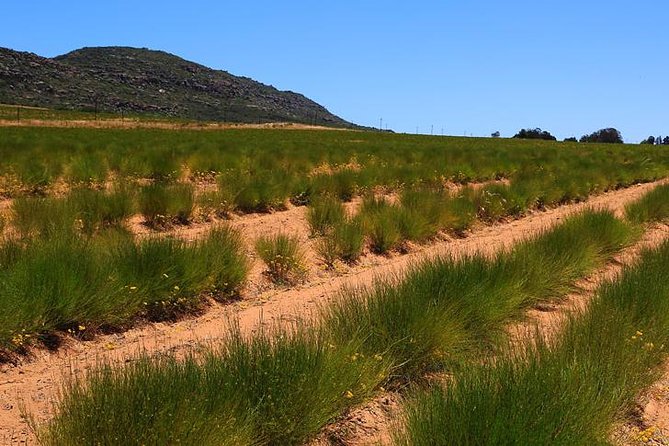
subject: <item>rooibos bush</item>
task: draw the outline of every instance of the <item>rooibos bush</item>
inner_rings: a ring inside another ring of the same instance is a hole
[[[256,243],[256,251],[260,257],[268,267],[268,274],[273,281],[280,284],[292,284],[302,279],[305,275],[304,256],[302,251],[299,246],[299,239],[295,236],[291,236],[282,234],[271,236],[259,238]]]
[[[351,263],[356,262],[361,255],[364,247],[364,241],[365,235],[363,223],[359,218],[355,218],[342,222],[336,226],[333,232],[332,236],[335,241],[337,249],[337,253],[344,262]]]
[[[341,202],[334,198],[326,196],[323,196],[313,199],[308,209],[307,218],[313,235],[324,235],[332,230],[334,227],[345,219],[345,210]]]
[[[625,209],[626,216],[628,220],[638,223],[659,222],[669,219],[669,185],[661,185],[645,195],[643,198],[627,206]]]

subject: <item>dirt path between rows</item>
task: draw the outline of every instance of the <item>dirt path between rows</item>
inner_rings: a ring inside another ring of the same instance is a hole
[[[35,440],[21,416],[20,405],[39,420],[48,419],[52,402],[65,379],[71,374],[80,375],[93,368],[103,360],[120,363],[142,352],[153,354],[171,351],[188,351],[223,337],[227,321],[233,318],[239,321],[240,328],[247,333],[255,331],[263,324],[283,323],[316,314],[320,305],[326,304],[337,297],[338,292],[348,287],[369,286],[378,278],[392,274],[400,275],[418,261],[442,255],[460,256],[477,252],[491,254],[507,248],[519,241],[535,235],[559,223],[567,216],[590,207],[611,209],[621,216],[626,204],[638,199],[662,181],[658,181],[607,193],[594,197],[584,202],[532,214],[519,220],[485,227],[476,231],[466,238],[441,240],[429,246],[417,247],[413,253],[400,256],[376,258],[362,269],[349,271],[342,275],[334,277],[316,278],[307,285],[287,290],[270,290],[259,294],[257,298],[230,305],[215,305],[200,317],[171,324],[160,323],[141,326],[123,333],[100,336],[92,341],[82,342],[70,338],[55,354],[42,350],[35,351],[31,360],[16,366],[5,364],[0,369],[0,444],[35,444]]]
[[[539,332],[549,341],[559,339],[559,333],[570,315],[585,311],[601,285],[616,278],[626,266],[632,265],[639,260],[641,252],[645,249],[656,247],[669,238],[669,224],[655,224],[648,228],[639,242],[623,250],[602,268],[575,284],[575,291],[566,296],[564,300],[554,302],[531,309],[526,313],[527,318],[523,322],[511,325],[507,329],[511,342],[520,347],[530,344]],[[405,396],[401,390],[379,394],[363,407],[357,408],[332,425],[327,427],[309,446],[346,445],[355,446],[392,444],[392,429],[398,427],[401,419]],[[663,433],[669,433],[666,423],[669,421],[669,381],[657,384],[664,392],[665,407],[663,413],[656,413],[656,439]],[[440,377],[436,379],[436,385],[446,385]],[[623,441],[618,444],[638,444]],[[657,425],[663,421],[665,425],[661,428]],[[655,412],[659,411],[660,407],[654,406]],[[625,440],[632,439],[628,435]]]

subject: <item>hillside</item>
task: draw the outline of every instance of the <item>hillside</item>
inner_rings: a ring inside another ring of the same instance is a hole
[[[95,110],[118,113],[149,114],[157,116],[201,120],[240,122],[294,122],[341,127],[355,126],[330,113],[327,109],[298,93],[283,91],[248,78],[236,76],[182,59],[166,52],[126,47],[99,47],[81,49],[53,58],[46,58],[30,53],[0,48],[0,103],[16,104],[73,110]]]

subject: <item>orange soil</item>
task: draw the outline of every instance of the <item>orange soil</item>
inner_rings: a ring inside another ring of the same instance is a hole
[[[258,283],[250,285],[251,291],[243,301],[230,305],[213,304],[209,311],[199,317],[174,323],[159,323],[140,326],[119,334],[102,335],[91,341],[83,342],[70,337],[56,353],[38,349],[20,365],[0,365],[0,444],[24,444],[35,440],[19,410],[20,404],[39,420],[49,419],[53,401],[65,380],[70,376],[80,376],[104,360],[120,364],[141,353],[155,354],[171,351],[190,351],[208,343],[220,340],[230,319],[236,319],[244,333],[251,333],[261,326],[292,321],[302,317],[316,316],[319,308],[338,296],[340,291],[350,287],[369,286],[379,277],[400,276],[418,261],[442,255],[461,256],[477,252],[492,254],[558,224],[567,216],[590,207],[611,209],[621,216],[626,204],[638,199],[661,182],[654,182],[603,194],[581,203],[535,213],[521,219],[480,228],[464,239],[454,239],[447,237],[428,246],[416,246],[408,255],[384,257],[368,255],[360,264],[337,275],[312,271],[309,281],[293,289],[267,289],[266,284]],[[294,229],[307,244],[305,208],[294,208],[285,212],[236,218],[232,223],[243,231],[245,237],[252,238],[259,233],[265,234],[273,230],[290,231]],[[198,226],[177,233],[188,238],[197,236]]]

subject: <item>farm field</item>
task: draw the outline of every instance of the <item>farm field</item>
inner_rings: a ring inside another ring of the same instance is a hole
[[[577,435],[582,444],[661,440],[664,430],[630,422],[630,410],[661,375],[664,339],[650,339],[665,323],[650,316],[662,312],[666,289],[639,286],[666,271],[669,206],[669,152],[653,147],[398,135],[368,132],[261,129],[197,130],[0,127],[0,211],[3,240],[0,253],[0,443],[25,441],[43,444],[341,444],[500,444],[500,433],[471,430],[476,424],[456,416],[488,417],[459,409],[467,397],[498,401],[489,394],[509,382],[509,405],[526,386],[545,387],[551,370],[565,369],[566,351],[592,352],[590,343],[574,344],[590,326],[610,320],[638,328],[657,349],[603,348],[619,341],[605,330],[591,339],[602,353],[584,376],[577,367],[562,379],[597,383],[600,367],[612,391],[597,407],[574,391],[574,434],[546,426],[546,436],[537,430],[535,444],[572,444]],[[633,295],[638,300],[653,295],[652,303],[634,306],[636,320],[604,311]],[[545,426],[566,420],[568,401],[553,410]],[[520,418],[512,435],[518,442],[535,428]],[[587,413],[603,413],[599,427],[589,429]],[[481,407],[481,411],[521,413],[516,407]],[[444,419],[454,428],[451,435],[440,425]]]

